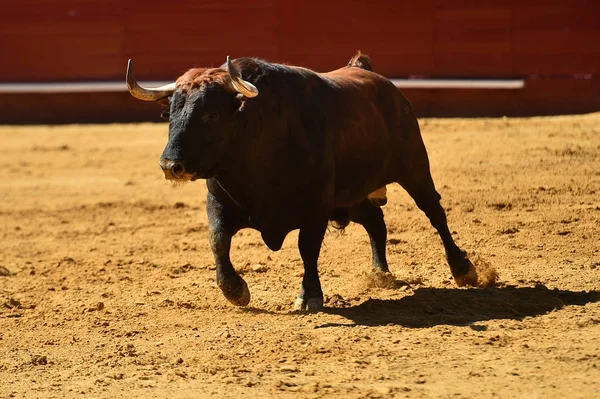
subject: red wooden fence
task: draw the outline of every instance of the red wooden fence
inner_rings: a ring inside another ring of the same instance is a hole
[[[172,80],[191,66],[216,66],[223,63],[226,57],[255,56],[269,60],[306,66],[321,72],[343,66],[358,48],[371,56],[376,71],[389,77],[462,78],[521,78],[527,81],[522,90],[457,90],[417,89],[403,90],[420,115],[457,116],[574,113],[600,110],[600,2],[595,0],[494,0],[344,1],[339,0],[292,2],[280,0],[233,1],[51,0],[4,0],[0,19],[0,82],[58,82],[123,80],[127,58],[135,59],[138,80]],[[95,94],[0,94],[0,123],[67,121],[121,121],[153,119],[158,112],[153,106],[133,101],[124,93]]]

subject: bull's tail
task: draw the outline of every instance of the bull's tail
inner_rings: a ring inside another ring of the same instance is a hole
[[[348,64],[348,67],[356,67],[364,69],[369,71],[373,71],[371,61],[368,55],[364,54],[359,50],[351,59]]]

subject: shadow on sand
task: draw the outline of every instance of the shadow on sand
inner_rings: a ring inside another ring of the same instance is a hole
[[[386,300],[370,299],[357,306],[342,308],[325,308],[323,312],[339,315],[353,321],[355,325],[377,326],[393,324],[413,328],[421,328],[439,325],[467,325],[475,322],[496,319],[506,319],[521,320],[526,317],[541,315],[568,305],[582,305],[600,301],[600,291],[580,292],[553,289],[551,290],[542,285],[532,287],[509,287],[482,289],[468,289],[420,288],[414,291],[414,295],[395,300]],[[316,328],[351,326],[353,324],[327,323]]]

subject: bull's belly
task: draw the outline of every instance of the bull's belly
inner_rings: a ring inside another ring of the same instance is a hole
[[[346,148],[345,151],[340,151],[335,161],[335,182],[334,201],[335,207],[348,207],[366,199],[372,193],[394,181],[395,152],[384,146],[389,144],[389,141],[385,134],[378,134],[374,132],[368,141],[359,146],[354,146],[350,149]]]
[[[385,186],[393,182],[394,178],[383,168],[365,168],[358,172],[351,174],[337,175],[335,190],[334,201],[335,207],[349,207],[369,197],[381,198],[385,198]]]

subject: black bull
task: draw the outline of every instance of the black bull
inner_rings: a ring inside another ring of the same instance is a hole
[[[364,226],[369,236],[373,254],[373,269],[387,272],[386,249],[386,228],[382,210],[367,199],[370,193],[395,181],[409,193],[440,235],[453,276],[459,286],[477,284],[477,275],[465,252],[456,245],[448,228],[445,214],[431,176],[428,157],[416,118],[409,102],[388,79],[370,71],[370,61],[365,55],[356,55],[348,66],[328,73],[317,73],[304,68],[269,63],[258,59],[243,58],[228,62],[219,68],[197,68],[189,70],[174,83],[153,90],[138,86],[129,67],[127,77],[129,91],[137,98],[170,104],[169,139],[160,162],[167,178],[173,180],[206,179],[208,188],[207,208],[210,245],[216,261],[217,283],[228,300],[242,307],[250,302],[250,294],[247,285],[234,269],[230,259],[231,239],[242,228],[258,229],[270,250],[278,251],[289,231],[299,229],[298,247],[304,264],[302,287],[295,304],[297,310],[316,310],[323,306],[323,296],[316,264],[329,219],[348,219]]]

